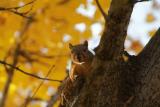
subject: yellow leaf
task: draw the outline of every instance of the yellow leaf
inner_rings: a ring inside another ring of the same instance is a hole
[[[146,17],[146,22],[150,23],[156,20],[155,19],[155,18],[152,13],[148,13]]]

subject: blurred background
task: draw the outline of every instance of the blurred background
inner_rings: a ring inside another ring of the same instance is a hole
[[[0,0],[0,60],[16,66],[26,72],[32,74],[36,75],[39,77],[48,78],[58,80],[63,80],[67,74],[70,60],[69,50],[68,45],[69,43],[76,44],[81,43],[85,40],[89,40],[89,49],[91,50],[95,48],[98,44],[102,33],[103,32],[104,20],[99,10],[98,10],[94,0]],[[53,81],[46,81],[39,79],[35,78],[31,76],[10,68],[1,64],[0,67],[0,99],[1,103],[4,99],[4,96],[6,96],[5,101],[5,107],[23,107],[25,104],[28,107],[46,107],[47,103],[56,92],[58,86],[61,82]],[[160,0],[154,0],[147,2],[137,3],[134,8],[128,29],[128,33],[125,44],[125,48],[130,54],[135,55],[139,53],[147,43],[156,31],[160,25]],[[102,7],[107,14],[110,4],[111,0],[99,0]],[[55,107],[57,106],[58,102],[56,102]],[[53,65],[55,66],[50,70]],[[30,101],[26,100],[30,98]]]

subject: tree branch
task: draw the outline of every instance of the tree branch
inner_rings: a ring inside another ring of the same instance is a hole
[[[100,41],[100,43],[97,49],[96,50],[96,55],[99,59],[104,60],[108,60],[115,59],[120,56],[124,49],[124,42],[127,34],[127,30],[130,19],[131,14],[133,9],[134,4],[129,1],[131,0],[112,0],[110,8],[108,14],[107,21],[105,25],[104,31]]]
[[[25,13],[21,13],[13,10],[8,9],[10,10],[5,10],[15,14],[27,19],[32,19],[32,17],[28,16],[25,15]]]
[[[135,2],[141,2],[150,1],[152,0],[135,0]]]
[[[28,107],[28,105],[32,102],[46,102],[46,101],[40,98],[31,98],[29,95],[25,100],[24,105],[23,103],[21,107]]]
[[[160,27],[155,34],[151,39],[149,42],[137,57],[138,64],[139,68],[139,72],[138,70],[141,79],[140,80],[141,85],[138,86],[136,90],[137,90],[136,94],[136,98],[133,103],[134,105],[139,106],[143,105],[144,107],[148,106],[148,105],[152,107],[159,106],[160,102],[160,83],[159,85],[160,79]]]
[[[44,84],[45,80],[41,81],[40,83],[31,97],[32,98],[36,95],[41,86]],[[44,77],[47,78],[52,71],[52,69],[56,66],[53,65],[49,70],[47,73],[48,74]]]
[[[139,54],[137,57],[137,60],[138,58],[140,64],[143,65],[144,70],[145,68],[147,69],[153,66],[154,62],[159,58],[160,50],[160,27],[155,34],[151,39],[149,42],[145,47]],[[145,73],[144,71],[143,73]]]
[[[122,107],[123,103],[127,101],[133,91],[129,89],[128,89],[128,93],[125,91],[126,87],[128,88],[124,82],[126,82],[127,79],[120,78],[126,74],[122,74],[126,71],[122,70],[121,66],[124,66],[124,62],[118,58],[122,57],[122,54],[124,50],[124,42],[127,34],[127,30],[134,4],[128,0],[112,0],[110,8],[108,13],[107,22],[105,23],[105,27],[101,38],[100,43],[96,50],[96,54],[93,60],[92,67],[90,73],[90,75],[83,80],[82,78],[78,80],[78,79],[73,83],[66,82],[64,86],[66,87],[62,90],[62,94],[66,95],[65,96],[60,98],[63,100],[61,101],[65,100],[63,105],[65,106],[80,107],[85,107],[92,106],[103,107],[108,106],[113,107],[115,106]],[[70,83],[72,85],[69,87]],[[125,95],[123,96],[121,98],[121,95]]]
[[[10,75],[8,75],[8,78],[5,84],[5,85],[2,98],[0,102],[0,107],[4,107],[6,99],[7,99],[8,91],[10,87],[10,83],[12,82],[13,77],[13,73],[10,73]]]
[[[99,2],[99,0],[95,0],[98,7],[103,16],[105,20],[107,20],[107,16],[103,9],[102,8]]]
[[[57,92],[51,96],[46,107],[53,107],[54,103],[55,104],[59,97],[59,93]]]
[[[61,80],[57,80],[51,79],[40,77],[36,75],[32,74],[29,73],[24,71],[17,67],[12,65],[13,64],[9,64],[3,61],[0,61],[1,64],[9,66],[19,71],[24,74],[38,79],[50,81],[59,82],[63,82]]]
[[[0,8],[0,10],[3,9],[4,10],[15,9],[19,9],[31,4],[32,4],[37,0],[33,0],[21,6],[12,7],[4,8]]]
[[[26,14],[32,10],[32,6],[31,9],[29,11],[20,13],[21,12],[18,12],[19,9],[31,4],[32,4],[37,0],[33,0],[33,1],[27,3],[21,6],[11,7],[6,7],[8,8],[2,7],[0,7],[0,11],[8,11],[15,14],[28,19],[32,19],[32,17],[30,16],[26,16]]]
[[[4,107],[5,105],[5,104],[7,97],[10,86],[11,83],[14,75],[14,70],[11,66],[11,68],[7,68],[6,66],[6,71],[8,75],[7,81],[4,88],[2,99],[0,103],[0,107]],[[16,44],[16,49],[15,47],[13,58],[13,63],[12,61],[13,66],[16,66],[18,62],[19,57],[19,53],[20,45],[18,44]]]
[[[8,78],[4,88],[2,99],[0,103],[0,107],[4,107],[5,105],[5,104],[7,97],[11,82],[12,82],[12,79],[14,75],[14,70],[16,69],[12,68],[15,67],[17,64],[19,60],[19,53],[20,55],[19,51],[21,50],[21,45],[23,44],[21,44],[23,41],[22,36],[23,38],[25,31],[26,33],[26,29],[27,31],[30,25],[33,20],[30,19],[25,21],[26,22],[22,28],[20,34],[19,38],[16,40],[15,44],[15,48],[11,50],[13,50],[12,58],[13,56],[12,63],[11,65],[14,67],[11,67],[7,68],[7,66],[5,66],[7,74],[8,74]],[[6,55],[5,60],[7,60],[7,56]],[[7,53],[10,53],[10,49],[9,52]]]
[[[61,97],[64,106],[79,107],[88,107],[92,106],[101,107],[124,107],[128,106],[135,107],[159,107],[160,105],[153,105],[156,104],[160,104],[160,83],[159,85],[160,77],[160,33],[159,29],[155,37],[154,36],[147,47],[136,57],[130,57],[128,61],[120,60],[121,57],[124,50],[124,42],[127,34],[126,33],[128,25],[133,8],[134,4],[133,0],[112,0],[110,10],[109,9],[108,19],[106,24],[104,30],[100,43],[96,50],[96,55],[93,61],[91,70],[90,75],[86,77],[84,82],[81,84],[79,84],[80,80],[77,80],[69,84],[69,82],[65,82],[61,91],[61,95],[65,95]],[[146,75],[142,75],[144,70]],[[146,105],[142,104],[146,102]],[[150,105],[152,106],[147,106],[147,104]]]
[[[56,4],[59,5],[63,5],[68,3],[72,0],[61,0]]]

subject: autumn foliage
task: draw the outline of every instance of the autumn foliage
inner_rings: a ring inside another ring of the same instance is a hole
[[[68,44],[71,43],[75,44],[83,42],[85,40],[89,40],[93,35],[93,31],[91,28],[93,24],[99,23],[103,29],[104,24],[104,20],[100,12],[97,8],[94,0],[28,0],[0,0],[0,59],[1,63],[0,68],[0,102],[3,101],[5,106],[6,107],[23,107],[24,105],[30,107],[36,107],[45,106],[50,99],[50,97],[56,93],[57,88],[68,72],[70,54],[69,51]],[[136,53],[140,52],[143,46],[138,40],[134,40],[128,37],[127,40],[131,42],[131,45],[127,49],[135,52]],[[110,5],[110,0],[100,0],[101,5],[103,9],[107,12]],[[152,14],[153,13],[148,13],[146,18],[146,22],[150,23],[156,20]],[[148,33],[152,36],[154,34],[155,30],[154,29]],[[55,106],[57,106],[59,102],[55,102]],[[4,95],[6,97],[4,101],[2,99],[4,99]]]

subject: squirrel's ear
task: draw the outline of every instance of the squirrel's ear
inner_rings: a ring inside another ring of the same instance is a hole
[[[88,41],[86,40],[85,39],[84,44],[87,48],[88,46]]]
[[[70,42],[69,44],[69,48],[72,49],[73,47],[73,46]]]

